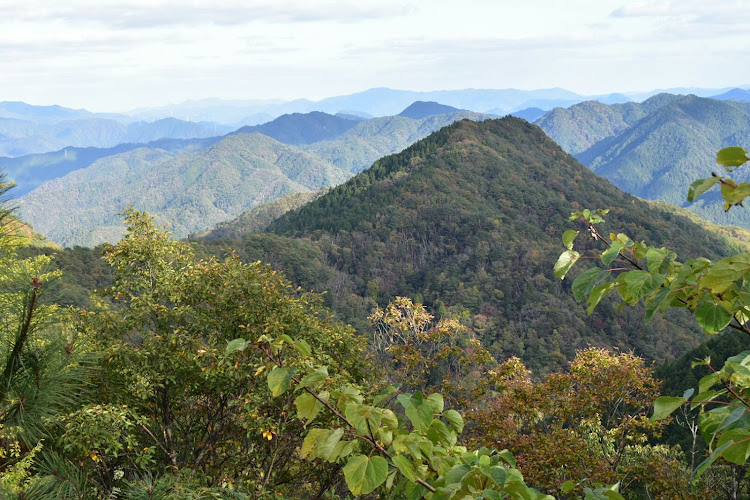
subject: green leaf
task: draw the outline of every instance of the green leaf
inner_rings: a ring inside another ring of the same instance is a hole
[[[562,493],[568,493],[577,487],[577,483],[571,480],[568,480],[563,483],[560,487]]]
[[[329,461],[336,458],[335,452],[337,451],[337,446],[343,436],[344,432],[343,428],[339,428],[329,432],[327,436],[320,440],[317,444],[315,455],[320,458]]]
[[[329,377],[327,366],[323,366],[305,376],[300,382],[299,387],[302,388],[308,387],[317,388]]]
[[[660,287],[664,280],[664,275],[660,274],[652,274],[646,271],[636,270],[623,273],[618,276],[617,282],[625,285],[625,289],[632,299],[632,303],[636,302],[650,294]]]
[[[587,311],[590,316],[593,312],[593,311],[600,301],[611,292],[615,285],[611,282],[607,282],[594,288],[591,292],[587,301],[588,306]]]
[[[370,458],[363,455],[358,455],[351,458],[343,468],[345,479],[350,491],[355,495],[360,495],[370,493],[386,481],[388,470],[388,463],[384,458],[377,456]]]
[[[686,399],[681,397],[675,397],[664,396],[657,398],[654,402],[654,412],[650,420],[652,422],[664,419],[686,402]]]
[[[463,480],[466,475],[471,471],[471,467],[464,464],[460,464],[455,466],[448,471],[445,475],[445,482],[446,486],[453,484],[460,484]]]
[[[569,251],[573,249],[573,243],[580,231],[573,230],[571,229],[564,232],[562,238],[563,243]]]
[[[412,462],[402,455],[398,454],[393,456],[392,460],[394,464],[405,477],[410,481],[415,482],[417,478]]]
[[[527,500],[536,500],[537,496],[525,483],[522,476],[518,472],[518,476],[514,477],[512,474],[508,474],[509,478],[503,490],[507,493],[510,494],[512,499]],[[509,472],[513,472],[512,468]]]
[[[243,338],[238,338],[229,342],[224,353],[228,355],[236,351],[240,351],[246,349],[247,343]]]
[[[506,475],[505,468],[501,466],[492,466],[486,474],[499,488],[503,487],[506,479]]]
[[[709,189],[715,185],[720,181],[720,177],[708,177],[710,178],[701,179],[694,181],[690,186],[688,191],[687,200],[688,202],[692,202]]]
[[[339,441],[330,456],[328,460],[329,462],[333,462],[340,458],[346,457],[353,452],[355,446],[355,442],[351,441],[350,442],[344,441]]]
[[[707,458],[697,466],[693,473],[693,477],[697,479],[703,474],[707,468],[721,456],[726,449],[734,443],[730,441],[725,443],[721,446],[715,449],[708,458]]]
[[[288,389],[295,371],[294,369],[290,369],[279,367],[270,372],[267,377],[268,386],[272,393],[273,397],[276,397],[282,394]]]
[[[605,276],[609,274],[608,272],[597,267],[593,267],[585,271],[575,278],[572,285],[573,294],[575,299],[580,302],[584,297],[588,295],[597,283]]]
[[[443,416],[459,434],[464,430],[464,421],[461,415],[458,411],[450,409],[444,412]]]
[[[509,450],[505,449],[498,453],[498,456],[501,458],[513,468],[517,467],[517,464],[515,458]]]
[[[405,412],[415,429],[424,432],[433,423],[434,415],[432,407],[427,404],[419,404],[421,405],[407,407]]]
[[[646,323],[647,325],[653,316],[665,303],[668,304],[667,298],[671,295],[672,290],[668,288],[663,288],[655,294],[647,298],[645,302],[646,310],[646,315],[645,317]]]
[[[571,250],[567,250],[560,255],[554,267],[554,273],[556,278],[563,279],[567,273],[577,261],[580,257],[580,254],[578,252]]]
[[[728,442],[732,443],[729,447],[722,452],[721,456],[728,461],[742,466],[750,456],[750,431],[743,429],[734,429],[724,433],[716,444],[720,446]]]
[[[731,366],[730,379],[735,386],[745,388],[750,387],[750,369],[746,366],[738,364],[731,364],[727,361],[722,371],[729,371],[729,366]]]
[[[712,293],[722,293],[732,286],[748,272],[750,272],[750,253],[742,253],[721,260],[714,264],[700,281],[700,286],[705,287],[710,289]]]
[[[719,150],[716,157],[716,162],[726,167],[738,167],[748,161],[747,151],[741,147],[730,147]],[[727,170],[731,172],[728,168]]]
[[[619,254],[620,251],[624,246],[622,242],[616,241],[611,244],[611,245],[607,250],[602,253],[601,258],[602,263],[606,266],[609,266]]]
[[[746,365],[750,364],[750,350],[746,350],[736,355],[730,357],[725,361],[728,363],[732,363],[737,364]],[[707,358],[707,363],[710,363],[710,358]]]
[[[415,406],[411,398],[411,394],[406,393],[402,393],[397,396],[397,400],[402,406],[405,409],[411,406]]]
[[[488,489],[486,489],[482,491],[482,498],[490,500],[502,500],[502,498],[501,494],[497,491]]]
[[[668,270],[670,262],[674,261],[677,255],[673,252],[664,248],[657,249],[655,248],[649,248],[646,252],[646,257],[648,268],[651,273],[664,273]]]
[[[706,392],[720,381],[720,376],[716,373],[713,372],[701,378],[699,382],[699,386],[698,390],[699,394]]]
[[[696,322],[708,333],[713,334],[717,333],[726,327],[731,322],[732,314],[726,307],[721,304],[717,304],[712,301],[708,300],[697,307],[695,311]]]
[[[312,351],[311,347],[307,341],[303,339],[299,339],[301,340],[291,343],[292,347],[305,358],[309,357]]]
[[[726,391],[722,391],[718,392],[713,390],[709,390],[699,393],[690,399],[691,403],[691,410],[697,407],[710,402],[718,395]],[[703,415],[708,415],[707,413]]]
[[[714,434],[718,433],[723,430],[726,429],[736,422],[745,415],[747,409],[743,406],[734,409],[714,432]],[[725,436],[729,433],[722,435],[722,439],[717,443],[720,445],[726,441]],[[728,438],[737,441],[739,438]]]
[[[446,447],[451,447],[456,444],[457,436],[456,432],[450,429],[446,424],[436,418],[426,433],[427,437],[436,445]]]
[[[297,415],[299,419],[304,420],[306,424],[310,423],[319,413],[325,406],[312,395],[308,393],[303,393],[295,399],[295,405],[297,409]]]
[[[726,212],[734,205],[742,203],[745,198],[750,195],[750,183],[742,182],[737,184],[730,180],[726,180],[721,186],[721,191],[722,197],[725,199],[724,208]]]
[[[425,401],[432,409],[434,414],[439,414],[443,412],[444,406],[444,399],[442,395],[438,393],[433,393],[428,396]]]

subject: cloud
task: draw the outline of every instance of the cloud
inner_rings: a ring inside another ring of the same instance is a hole
[[[83,0],[73,0],[66,2],[50,2],[46,0],[33,0],[21,7],[17,3],[0,1],[0,6],[4,11],[4,17],[27,22],[65,21],[74,23],[93,22],[120,29],[148,28],[213,24],[218,25],[239,25],[257,22],[276,23],[334,22],[356,22],[402,16],[412,11],[411,7],[402,3],[365,1],[349,2],[334,0],[319,4],[301,1],[242,1],[232,0],[219,2],[170,0],[155,2],[144,0],[112,3]]]
[[[678,2],[670,1],[655,1],[630,3],[616,9],[610,13],[610,18],[670,18],[679,22],[689,24],[701,26],[717,24],[737,24],[741,20],[747,20],[750,15],[750,3],[746,1],[713,0],[709,2],[701,0],[683,0]]]
[[[617,17],[621,18],[630,17],[659,17],[669,15],[673,13],[673,8],[670,2],[639,2],[626,5],[615,10],[611,13],[611,17]]]

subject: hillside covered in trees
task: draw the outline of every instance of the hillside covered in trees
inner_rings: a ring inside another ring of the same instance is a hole
[[[316,200],[274,221],[267,230],[276,235],[257,234],[226,242],[212,241],[208,254],[230,246],[246,260],[263,260],[285,270],[291,279],[306,288],[326,291],[327,302],[344,320],[365,329],[368,310],[397,296],[415,297],[436,314],[461,315],[497,359],[517,355],[536,370],[549,371],[564,366],[577,350],[588,345],[619,346],[653,359],[680,355],[703,338],[687,316],[674,316],[680,330],[668,333],[669,323],[655,320],[648,326],[640,326],[639,312],[605,308],[593,319],[573,299],[569,290],[548,272],[558,255],[560,228],[566,227],[569,213],[583,206],[611,207],[611,226],[629,229],[639,238],[670,246],[683,254],[721,256],[732,252],[727,242],[683,217],[654,208],[622,192],[578,163],[535,127],[513,117],[479,123],[463,121],[442,130],[401,153],[381,159],[365,171]]]
[[[715,155],[720,148],[731,146],[750,147],[750,106],[745,102],[666,94],[659,94],[643,102],[607,105],[595,101],[577,104],[567,109],[558,108],[547,113],[535,122],[566,150],[598,174],[608,179],[622,190],[645,199],[659,200],[687,208],[700,216],[717,224],[750,227],[747,211],[733,211],[725,213],[720,195],[712,194],[692,204],[687,204],[686,195],[690,183],[717,170]]]
[[[516,499],[613,493],[634,499],[649,492],[661,497],[706,498],[733,471],[719,467],[691,486],[688,450],[664,444],[658,436],[667,423],[646,420],[661,389],[648,362],[681,356],[705,337],[686,309],[677,310],[643,325],[643,308],[615,309],[615,301],[602,301],[593,317],[574,299],[568,281],[557,280],[552,273],[570,213],[585,207],[609,207],[606,226],[688,257],[707,256],[716,260],[736,252],[737,243],[673,210],[629,196],[585,168],[534,126],[511,116],[498,120],[456,122],[307,202],[295,196],[250,212],[207,238],[177,243],[146,214],[129,209],[125,239],[96,249],[8,249],[4,257],[27,268],[16,280],[49,268],[48,254],[64,272],[52,271],[28,285],[31,302],[3,301],[26,312],[16,317],[61,314],[32,330],[6,323],[7,345],[23,347],[26,334],[61,364],[44,368],[61,383],[36,396],[23,393],[34,369],[12,363],[4,375],[15,391],[2,397],[6,435],[17,451],[4,464],[16,474],[0,486],[44,498],[158,495],[257,498],[275,494],[308,497],[350,493],[418,497],[444,491],[457,495],[473,490],[479,477],[494,478],[481,493],[491,499],[495,490]],[[62,298],[83,308],[65,312],[53,305]],[[70,328],[66,344],[50,342],[61,328]],[[580,240],[584,254],[595,256],[596,241]],[[677,377],[685,362],[679,359],[663,376]],[[34,296],[57,288],[57,298],[45,295],[38,312]],[[669,443],[684,442],[684,432],[668,431]],[[82,297],[92,287],[101,290],[92,300]],[[50,425],[40,415],[55,416],[60,425]],[[39,444],[38,436],[55,436],[47,445]],[[18,262],[17,253],[37,256]],[[623,476],[629,482],[609,488]]]

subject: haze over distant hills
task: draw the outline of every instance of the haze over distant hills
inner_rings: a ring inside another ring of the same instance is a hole
[[[556,108],[544,114],[535,121],[545,132],[567,152],[574,154],[582,152],[601,140],[613,136],[633,125],[651,112],[668,103],[681,98],[681,96],[663,93],[649,98],[641,103],[630,102],[626,103],[609,105],[596,101],[587,101],[565,108]]]
[[[317,111],[304,114],[296,113],[281,116],[272,121],[259,125],[242,127],[234,133],[250,133],[257,132],[268,136],[287,144],[298,145],[307,144],[335,138],[355,126],[363,120],[346,118],[338,115],[332,115]]]
[[[727,92],[717,95],[711,97],[719,100],[733,100],[741,102],[750,102],[750,90],[744,89],[736,88]]]
[[[377,118],[359,122],[317,113],[279,118],[271,128],[279,137],[294,140],[319,133],[322,129],[308,128],[311,123],[346,123],[347,131],[330,140],[296,146],[284,144],[259,133],[232,133],[217,142],[217,138],[166,143],[172,150],[158,148],[160,143],[107,156],[107,151],[90,152],[90,165],[46,182],[19,199],[19,213],[39,231],[64,246],[79,245],[92,246],[103,241],[118,241],[123,229],[117,215],[127,203],[151,212],[162,222],[171,222],[177,237],[212,228],[218,223],[236,217],[244,211],[288,193],[315,190],[321,187],[337,185],[384,155],[400,151],[415,141],[454,121],[465,118],[484,119],[485,115],[467,112],[433,116],[418,120],[402,117]],[[36,176],[50,172],[50,168],[65,169],[58,153],[29,159],[28,164],[46,164]]]
[[[659,93],[690,94],[707,97],[727,92],[732,88],[710,89],[686,87],[682,88],[651,90],[643,92],[617,92],[600,95],[583,95],[560,88],[530,90],[508,89],[474,89],[423,91],[413,91],[384,88],[375,88],[351,94],[331,97],[316,101],[305,99],[286,101],[276,99],[264,100],[227,100],[215,99],[195,100],[156,108],[133,110],[130,115],[150,120],[167,116],[188,117],[192,120],[234,124],[250,116],[261,114],[273,117],[297,112],[304,113],[319,111],[334,114],[343,111],[349,113],[353,112],[366,113],[372,116],[394,116],[416,101],[431,101],[461,109],[491,114],[500,116],[532,107],[537,107],[546,111],[558,107],[565,107],[588,100],[597,100],[606,104],[622,103],[630,101],[639,102]]]
[[[94,115],[69,119],[56,119],[60,115],[67,115],[64,108],[53,107],[56,114],[54,120],[44,117],[39,121],[24,119],[4,117],[0,114],[0,156],[14,157],[60,150],[67,147],[90,147],[109,148],[125,143],[143,143],[165,138],[204,138],[223,134],[230,131],[225,127],[214,124],[204,124],[179,120],[172,118],[163,118],[153,122],[136,121],[128,124],[115,120]],[[36,111],[36,107],[31,108]]]
[[[366,92],[322,100],[311,105],[349,110],[335,115],[317,111],[284,115],[263,124],[241,128],[231,134],[246,135],[254,131],[276,139],[286,147],[269,163],[284,171],[284,158],[309,158],[302,162],[313,171],[325,171],[325,181],[304,184],[291,177],[285,187],[273,188],[268,196],[250,189],[236,209],[223,206],[220,181],[206,185],[208,203],[194,211],[184,208],[192,202],[178,191],[192,189],[168,176],[154,177],[160,183],[149,189],[152,197],[165,196],[171,200],[168,205],[150,204],[123,184],[143,182],[138,176],[161,169],[166,160],[178,163],[223,141],[221,127],[211,123],[186,122],[172,118],[126,124],[81,110],[31,106],[20,103],[0,103],[0,112],[14,117],[0,118],[0,124],[29,140],[47,141],[42,148],[51,147],[58,141],[74,144],[93,140],[118,143],[113,147],[95,149],[67,146],[50,153],[0,159],[0,166],[24,186],[21,193],[28,193],[22,204],[31,222],[43,232],[59,218],[69,217],[76,210],[104,210],[111,219],[125,203],[143,203],[155,211],[183,210],[177,233],[183,236],[239,215],[242,211],[289,192],[305,191],[333,185],[371,166],[379,157],[397,152],[442,127],[459,119],[485,120],[488,115],[458,109],[444,102],[449,101],[487,107],[501,99],[523,105],[533,102],[568,102],[577,95],[559,88],[539,91],[499,90],[444,91],[428,93],[375,89]],[[699,165],[713,165],[713,153],[725,144],[740,144],[747,136],[746,105],[735,101],[747,92],[740,88],[724,93],[725,101],[660,93],[643,101],[608,104],[597,101],[584,101],[567,108],[554,108],[536,119],[536,123],[568,151],[630,193],[681,204],[686,188],[683,181],[701,176]],[[105,223],[100,217],[81,217],[56,225],[57,236],[47,235],[63,244],[93,244],[120,233],[110,228],[92,236],[85,233]],[[378,105],[369,111],[388,108],[416,95],[437,97],[443,101],[412,100],[396,111],[400,115],[365,119],[367,103]],[[691,209],[716,221],[748,225],[748,221],[722,218],[716,207],[716,201],[708,197]],[[42,214],[44,205],[37,202],[42,196],[60,201],[50,203],[60,207],[54,215]],[[302,101],[251,101],[258,106],[299,106]],[[526,107],[515,113],[530,119],[542,112],[542,108]],[[276,149],[257,141],[242,153],[246,159],[258,153],[251,148]],[[114,182],[116,169],[129,172],[128,182]],[[739,115],[720,124],[716,118],[729,110]],[[98,187],[81,191],[79,187],[96,177]],[[626,94],[609,94],[601,99],[612,101],[627,98]],[[18,116],[38,117],[39,123],[22,120]],[[75,200],[75,208],[67,208],[62,200]],[[674,160],[682,155],[690,158],[691,164]],[[51,130],[46,136],[34,135],[35,130]],[[238,183],[249,170],[242,166]],[[188,214],[204,220],[190,223]],[[179,177],[179,167],[166,169]],[[97,199],[96,193],[107,190],[107,194]],[[132,139],[131,143],[119,144],[118,140]],[[154,137],[178,137],[149,141]],[[66,174],[76,174],[64,180],[59,179]],[[116,207],[103,208],[102,201]],[[206,110],[218,102],[210,101]],[[680,149],[680,145],[697,145]]]
[[[320,112],[336,115],[340,118],[386,116],[394,116],[417,101],[432,102],[453,108],[502,116],[511,113],[532,120],[538,117],[537,109],[545,111],[558,107],[567,107],[589,99],[608,104],[641,101],[660,91],[627,93],[620,92],[595,96],[586,96],[558,88],[531,90],[505,89],[479,89],[445,90],[422,92],[374,88],[365,91],[313,101],[305,99],[285,101],[279,99],[257,100],[232,100],[210,99],[190,101],[158,108],[135,110],[130,114],[98,113],[55,106],[36,106],[21,102],[0,102],[0,156],[16,156],[60,150],[66,147],[112,147],[125,142],[142,143],[165,138],[187,138],[217,136],[242,127],[264,124],[284,114]],[[747,88],[738,87],[731,89],[670,89],[664,92],[710,96],[717,95],[721,99],[743,100],[748,98]]]
[[[419,119],[434,115],[445,114],[462,111],[460,109],[450,106],[448,106],[432,101],[427,102],[423,101],[416,101],[403,110],[398,116],[402,116],[414,119]]]

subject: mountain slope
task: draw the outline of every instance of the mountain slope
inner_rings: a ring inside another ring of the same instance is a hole
[[[0,158],[0,170],[6,172],[8,178],[17,184],[13,194],[20,196],[31,191],[44,182],[61,177],[69,173],[89,166],[100,159],[140,148],[160,149],[175,152],[197,151],[218,142],[222,137],[213,137],[209,138],[185,139],[163,139],[142,144],[132,143],[125,143],[109,148],[89,148],[68,147],[57,151],[39,154],[33,154],[16,157]]]
[[[230,221],[220,223],[213,229],[189,236],[192,240],[198,238],[206,240],[227,239],[237,239],[247,234],[263,231],[269,224],[289,211],[298,209],[304,205],[318,198],[327,192],[329,188],[322,188],[316,191],[306,191],[287,194],[275,200],[261,204]]]
[[[455,113],[432,116],[418,120],[397,116],[376,118],[359,123],[350,130],[333,140],[315,143],[304,147],[304,149],[332,163],[343,170],[353,173],[357,173],[372,165],[377,159],[383,156],[401,151],[412,143],[449,124],[461,119],[480,120],[486,119],[487,115],[465,111]]]
[[[367,309],[401,294],[422,300],[438,314],[444,309],[463,315],[485,345],[500,359],[516,354],[540,373],[563,367],[577,350],[591,344],[632,349],[652,360],[679,355],[702,338],[692,319],[680,313],[671,317],[672,325],[659,318],[644,326],[643,311],[627,309],[617,314],[611,303],[603,304],[591,318],[572,298],[569,281],[561,282],[553,278],[552,267],[561,250],[560,235],[569,226],[568,212],[585,207],[613,207],[604,230],[623,230],[635,238],[670,246],[685,258],[696,255],[723,256],[731,251],[725,242],[682,217],[653,208],[618,189],[592,173],[560,149],[539,128],[515,117],[479,122],[461,121],[439,131],[398,154],[380,159],[372,167],[295,212],[284,215],[268,228],[276,235],[310,240],[323,254],[322,262],[331,263],[333,271],[348,276],[351,284],[334,279],[343,294],[332,291],[332,304],[349,322],[351,311]],[[362,298],[359,306],[351,304],[349,288]]]
[[[555,108],[537,119],[534,123],[538,125],[567,152],[571,154],[580,153],[605,138],[614,136],[633,125],[639,120],[659,108],[682,97],[670,94],[660,94],[650,98],[642,103],[629,103],[608,105],[597,101],[586,101],[567,108]]]
[[[12,118],[0,118],[0,156],[14,157],[60,150],[67,147],[92,147],[107,148],[114,147],[122,143],[144,143],[165,138],[187,139],[192,138],[203,138],[220,135],[228,130],[196,123],[167,118],[150,123],[136,122],[126,126],[118,121],[93,115],[87,118],[81,118],[50,122],[37,122]]]
[[[535,107],[531,107],[509,113],[513,116],[524,119],[532,123],[543,116],[546,112],[540,108]]]
[[[250,133],[257,132],[273,138],[286,144],[297,145],[307,144],[335,138],[355,126],[361,120],[353,120],[316,111],[304,114],[296,113],[281,116],[270,122],[255,126],[239,128],[235,133]]]
[[[736,88],[729,91],[712,97],[713,99],[722,100],[731,100],[743,102],[750,102],[750,90]]]
[[[631,127],[616,135],[603,140],[578,155],[578,159],[625,191],[647,199],[657,199],[688,208],[699,215],[719,224],[732,224],[750,228],[750,213],[741,210],[725,213],[717,195],[702,197],[699,202],[688,206],[685,199],[689,184],[696,179],[709,176],[716,168],[715,157],[717,150],[727,146],[742,146],[750,149],[750,104],[686,96],[657,109]],[[740,170],[740,175],[748,175]]]
[[[226,138],[205,150],[177,155],[161,150],[139,149],[99,160],[90,166],[44,184],[19,200],[19,214],[39,231],[64,246],[79,245],[92,246],[104,241],[117,241],[123,230],[118,214],[127,204],[153,213],[161,224],[169,222],[176,237],[181,238],[235,217],[249,208],[291,192],[312,190],[341,183],[349,176],[332,165],[298,149],[259,134],[237,134]]]
[[[451,106],[448,106],[432,101],[427,102],[423,101],[415,101],[400,113],[397,115],[414,119],[420,119],[435,115],[446,114],[463,111],[459,109]]]

